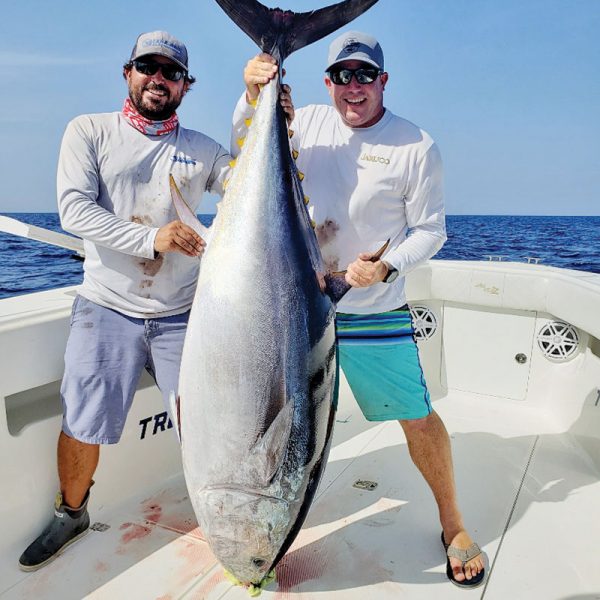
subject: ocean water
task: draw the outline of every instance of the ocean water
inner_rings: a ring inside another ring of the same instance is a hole
[[[503,260],[527,262],[527,257],[536,257],[540,264],[600,273],[600,216],[590,217],[556,216],[447,216],[448,240],[435,259],[487,260],[489,256],[502,256]],[[69,285],[79,284],[82,280],[82,261],[74,259],[70,251],[42,243],[0,233],[0,298],[4,298]],[[58,215],[54,213],[3,213],[30,224],[64,233],[60,227]],[[200,215],[202,222],[209,226],[214,215]]]

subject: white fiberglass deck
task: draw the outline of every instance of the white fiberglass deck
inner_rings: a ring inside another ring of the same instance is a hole
[[[434,501],[411,461],[398,423],[366,424],[344,385],[330,460],[316,500],[303,530],[277,569],[278,580],[262,592],[265,600],[334,598],[346,600],[459,598],[568,600],[600,598],[599,554],[600,524],[596,510],[600,504],[599,472],[571,435],[554,432],[554,424],[520,402],[455,391],[433,403],[452,436],[460,501],[470,530],[486,553],[490,576],[486,585],[469,592],[456,588],[446,580]],[[56,561],[34,574],[19,573],[15,557],[3,556],[1,599],[61,598],[132,599],[248,599],[247,591],[232,586],[225,578],[197,528],[182,476],[176,476],[124,505],[95,506],[91,520],[111,526],[105,531],[92,531]],[[374,491],[363,491],[352,486],[359,479],[378,483]]]
[[[469,531],[487,554],[488,583],[470,592],[448,583],[435,504],[430,491],[411,462],[400,426],[395,422],[375,424],[363,420],[344,379],[329,464],[303,530],[277,569],[278,581],[262,592],[265,600],[355,600],[484,598],[488,600],[600,600],[600,338],[600,275],[531,265],[432,261],[408,275],[407,292],[412,308],[430,310],[430,333],[418,345],[434,404],[452,437],[459,499]],[[18,556],[48,521],[57,486],[55,450],[62,412],[58,395],[74,287],[0,300],[0,482],[0,599],[232,600],[248,598],[247,592],[228,583],[197,528],[181,472],[180,452],[160,396],[149,376],[142,377],[121,442],[103,449],[90,502],[91,521],[99,526],[52,563],[35,573],[22,573],[17,566]],[[564,322],[577,334],[577,343],[566,342],[573,352],[562,361],[547,355],[539,336],[552,346],[555,324]],[[352,486],[357,479],[378,483],[372,492]]]

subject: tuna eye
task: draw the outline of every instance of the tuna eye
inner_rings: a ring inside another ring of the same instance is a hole
[[[264,566],[266,562],[264,559],[258,558],[254,558],[252,561],[252,562],[256,567],[260,568]]]

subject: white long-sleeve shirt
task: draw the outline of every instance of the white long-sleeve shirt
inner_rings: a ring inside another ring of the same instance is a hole
[[[133,128],[119,112],[79,116],[69,123],[63,138],[58,165],[57,184],[58,205],[62,228],[83,238],[85,250],[84,279],[80,293],[92,301],[130,316],[141,318],[163,317],[184,312],[191,307],[198,273],[199,259],[172,252],[161,254],[155,259],[154,242],[158,229],[177,218],[170,196],[169,173],[173,176],[187,202],[195,213],[205,189],[222,196],[224,179],[229,169],[230,155],[218,143],[203,134],[179,126],[170,133],[159,136],[148,136]]]
[[[292,145],[298,150],[297,167],[306,175],[301,185],[309,199],[309,212],[316,225],[317,236],[325,264],[329,270],[343,270],[363,252],[375,252],[389,239],[391,243],[382,258],[401,272],[394,283],[378,283],[366,288],[352,288],[337,305],[338,312],[364,314],[392,310],[405,304],[404,275],[433,256],[446,241],[441,158],[437,147],[429,135],[417,126],[387,111],[375,125],[365,128],[352,128],[345,125],[334,107],[323,105],[310,105],[296,110],[294,122],[289,126],[293,130]],[[236,138],[244,136],[245,120],[252,116],[253,107],[247,104],[243,94],[233,116],[232,155],[236,152]]]

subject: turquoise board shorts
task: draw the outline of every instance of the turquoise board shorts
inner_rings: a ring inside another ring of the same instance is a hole
[[[63,419],[62,430],[70,437],[89,444],[111,444],[119,441],[141,375],[144,368],[153,377],[162,393],[168,413],[168,398],[171,391],[177,390],[181,357],[189,311],[176,315],[152,319],[133,318],[104,307],[78,295],[73,304],[70,331],[65,354],[65,369],[61,387],[61,397],[63,405]]]
[[[432,412],[430,398],[420,361],[409,308],[405,306],[399,309],[387,312],[366,315],[337,313],[337,334],[340,365],[345,374],[351,389],[366,419],[370,421],[403,420],[412,420],[425,417]]]

